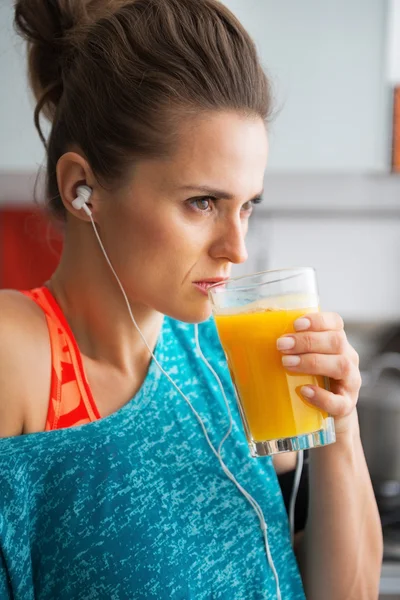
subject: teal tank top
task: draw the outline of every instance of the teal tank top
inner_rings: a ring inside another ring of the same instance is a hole
[[[144,383],[134,398],[112,415],[82,426],[0,439],[0,600],[122,600],[175,599],[272,600],[276,598],[275,580],[267,559],[259,519],[247,500],[223,472],[189,406],[152,360]],[[272,556],[280,581],[282,600],[305,600],[297,563],[291,546],[288,521],[277,477],[270,457],[254,459],[250,456],[223,350],[219,341],[213,317],[198,325],[200,347],[222,381],[232,413],[233,431],[223,447],[222,458],[237,480],[258,502],[264,513]],[[226,407],[217,382],[199,356],[195,345],[194,326],[165,317],[155,350],[157,359],[191,402],[204,421],[212,443],[217,448],[229,425]]]

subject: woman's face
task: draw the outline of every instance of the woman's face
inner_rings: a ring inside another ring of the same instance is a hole
[[[100,205],[97,220],[107,252],[131,302],[144,305],[184,322],[201,322],[211,315],[211,306],[208,298],[192,283],[211,278],[226,277],[230,275],[232,264],[244,263],[247,258],[245,239],[254,199],[261,195],[267,158],[267,138],[263,120],[226,112],[211,114],[184,128],[175,154],[167,159],[144,160],[136,164],[130,183]]]

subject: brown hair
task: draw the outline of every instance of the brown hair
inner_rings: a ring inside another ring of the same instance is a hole
[[[270,115],[270,90],[268,80],[260,65],[254,43],[234,15],[217,0],[17,0],[15,7],[15,26],[28,42],[29,81],[37,101],[34,117],[39,134],[47,149],[47,187],[48,205],[52,213],[61,220],[65,220],[65,209],[61,201],[57,184],[56,165],[60,156],[74,144],[82,150],[99,182],[114,185],[123,178],[127,165],[138,158],[164,156],[171,151],[182,118],[210,110],[235,110],[249,116],[259,116],[265,121]],[[53,123],[47,144],[40,126],[41,112]]]

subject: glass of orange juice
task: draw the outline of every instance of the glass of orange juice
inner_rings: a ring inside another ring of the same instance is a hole
[[[299,392],[303,385],[317,385],[329,389],[329,380],[323,377],[287,371],[281,362],[282,354],[277,350],[276,343],[280,336],[294,332],[294,320],[309,313],[319,311],[319,301],[315,269],[309,267],[267,271],[233,278],[209,287],[208,292],[220,340],[225,353],[251,455],[257,457],[283,452],[314,448],[335,442],[334,420],[330,415],[310,404]]]

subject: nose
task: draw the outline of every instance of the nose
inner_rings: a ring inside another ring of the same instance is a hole
[[[212,254],[213,258],[225,259],[234,264],[240,264],[245,262],[248,258],[248,254],[245,242],[245,237],[248,227],[248,222],[241,220],[240,215],[238,218],[226,220],[221,226],[222,228],[218,233],[212,247]]]

